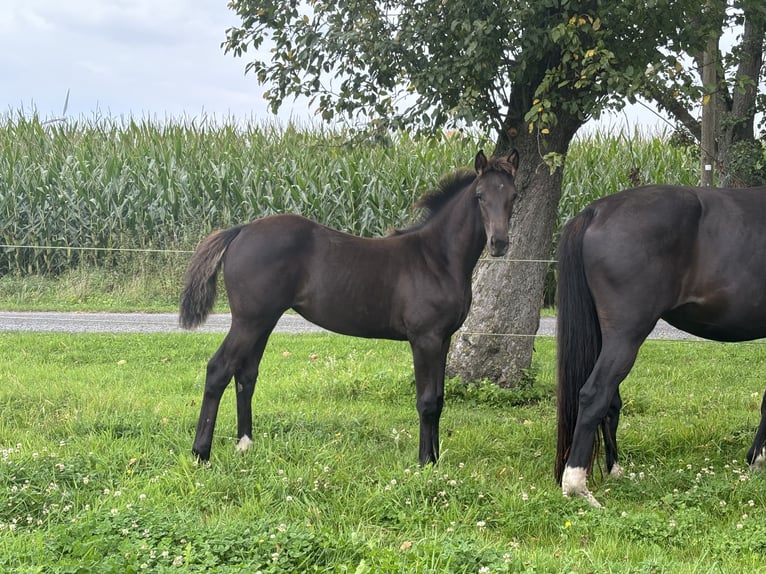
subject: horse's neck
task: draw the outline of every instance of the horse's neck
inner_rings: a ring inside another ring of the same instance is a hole
[[[473,270],[484,247],[486,240],[478,206],[473,199],[472,192],[468,191],[462,193],[433,217],[422,230],[424,243],[428,244],[428,249],[454,272],[470,279]]]

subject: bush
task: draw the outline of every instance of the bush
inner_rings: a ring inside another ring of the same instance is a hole
[[[733,144],[729,150],[728,155],[729,159],[727,179],[731,185],[746,187],[766,185],[766,150],[762,142],[758,140],[743,140]]]

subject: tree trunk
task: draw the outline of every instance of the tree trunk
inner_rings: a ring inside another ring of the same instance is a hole
[[[482,258],[474,275],[472,308],[462,328],[455,334],[448,359],[448,376],[460,376],[465,382],[487,379],[502,386],[515,386],[524,381],[531,364],[535,333],[538,328],[545,276],[551,254],[551,247],[562,183],[562,168],[552,172],[542,159],[538,135],[524,132],[511,143],[520,151],[520,167],[515,181],[521,196],[517,199],[511,219],[510,246],[506,257],[496,259]],[[565,154],[580,121],[573,128],[557,130],[545,138],[548,151]],[[502,141],[495,153],[505,152]]]
[[[762,75],[764,48],[766,44],[766,23],[761,6],[754,2],[742,4],[745,19],[740,45],[733,51],[738,60],[735,79],[732,86],[723,81],[726,75],[722,63],[718,63],[718,88],[714,95],[716,114],[714,144],[707,142],[702,146],[717,158],[717,169],[720,173],[719,186],[735,186],[754,185],[747,178],[748,173],[743,173],[736,168],[749,168],[747,152],[753,153],[752,159],[757,162],[762,159],[762,146],[754,137],[754,127],[758,90]],[[688,129],[697,140],[701,141],[700,123],[675,98],[672,91],[661,85],[648,85],[648,94],[665,110]],[[724,6],[719,3],[707,3],[715,9],[706,11],[704,17],[708,23],[716,21],[719,28],[724,25],[725,15],[714,8]],[[702,51],[693,57],[701,77],[705,69]]]
[[[722,164],[722,184],[729,186],[754,185],[748,179],[746,174],[739,174],[732,164],[733,160],[741,159],[734,157],[738,150],[732,147],[741,142],[749,143],[751,148],[759,151],[762,149],[760,143],[755,140],[754,129],[757,97],[763,63],[763,53],[766,42],[766,24],[753,7],[745,13],[746,19],[741,44],[741,53],[735,80],[735,85],[729,97],[729,108],[724,111],[724,116],[720,123],[721,131],[718,135],[718,157]],[[744,149],[740,146],[738,153],[742,154]],[[755,153],[756,160],[763,155]]]
[[[719,58],[719,52],[718,47],[719,37],[709,38],[703,57],[702,80],[704,97],[702,103],[702,119],[700,140],[701,156],[701,170],[700,185],[704,187],[714,186],[714,171],[716,155],[716,135],[718,126],[716,120],[717,99],[715,95],[718,86],[717,77],[717,62]]]

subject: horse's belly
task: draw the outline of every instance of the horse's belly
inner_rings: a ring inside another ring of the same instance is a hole
[[[766,316],[757,313],[749,316],[727,316],[709,317],[699,313],[689,312],[689,309],[679,308],[665,314],[662,318],[674,327],[696,336],[715,341],[728,342],[750,341],[755,339],[766,338]]]
[[[338,306],[326,313],[307,309],[297,306],[293,308],[307,320],[327,330],[340,334],[357,337],[387,339],[392,340],[406,340],[406,335],[391,324],[387,317],[372,317],[359,309],[344,309]]]

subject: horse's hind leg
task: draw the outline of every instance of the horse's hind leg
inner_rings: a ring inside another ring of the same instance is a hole
[[[764,460],[766,454],[765,450],[766,442],[766,391],[761,402],[761,420],[754,440],[747,454],[747,460],[753,470],[759,469],[763,466]]]
[[[605,334],[603,347],[593,370],[580,392],[579,409],[570,452],[562,478],[562,487],[564,495],[575,494],[585,497],[590,504],[597,507],[601,506],[587,488],[587,471],[591,463],[596,432],[613,406],[619,385],[627,375],[635,360],[640,343],[632,343],[616,335],[609,336]]]
[[[616,436],[622,404],[620,393],[618,388],[613,399],[608,412],[602,423],[602,431],[604,442],[606,465],[607,472],[611,475],[617,477],[621,477],[623,473],[623,469],[618,463],[618,453]]]
[[[249,414],[250,410],[249,402],[252,397],[260,358],[271,330],[276,322],[270,323],[267,331],[246,328],[235,320],[229,332],[220,347],[209,361],[207,367],[205,386],[197,429],[192,451],[201,460],[205,461],[209,459],[216,420],[221,398],[225,389],[233,376],[237,376],[238,391],[241,384],[242,392],[238,394],[238,412],[244,409],[239,407],[240,403],[246,399],[248,404],[245,414]],[[252,352],[259,349],[258,344],[263,337],[263,343],[258,353]],[[244,425],[240,424],[240,431]]]
[[[237,450],[242,453],[247,451],[252,442],[252,399],[259,371],[259,366],[269,337],[277,321],[261,322],[261,327],[258,331],[259,333],[250,353],[245,357],[244,361],[235,373],[237,408],[237,435],[238,439]]]
[[[447,354],[449,347],[450,339],[442,340],[433,337],[425,337],[410,342],[413,354],[413,359],[416,383],[417,401],[417,406],[420,422],[419,461],[421,466],[431,463],[437,463],[439,456],[439,423],[444,401],[444,374]]]
[[[192,451],[200,460],[205,461],[209,460],[213,434],[221,397],[233,374],[233,369],[227,362],[227,345],[230,339],[230,333],[213,356],[208,362],[207,367],[205,385],[195,438]]]

